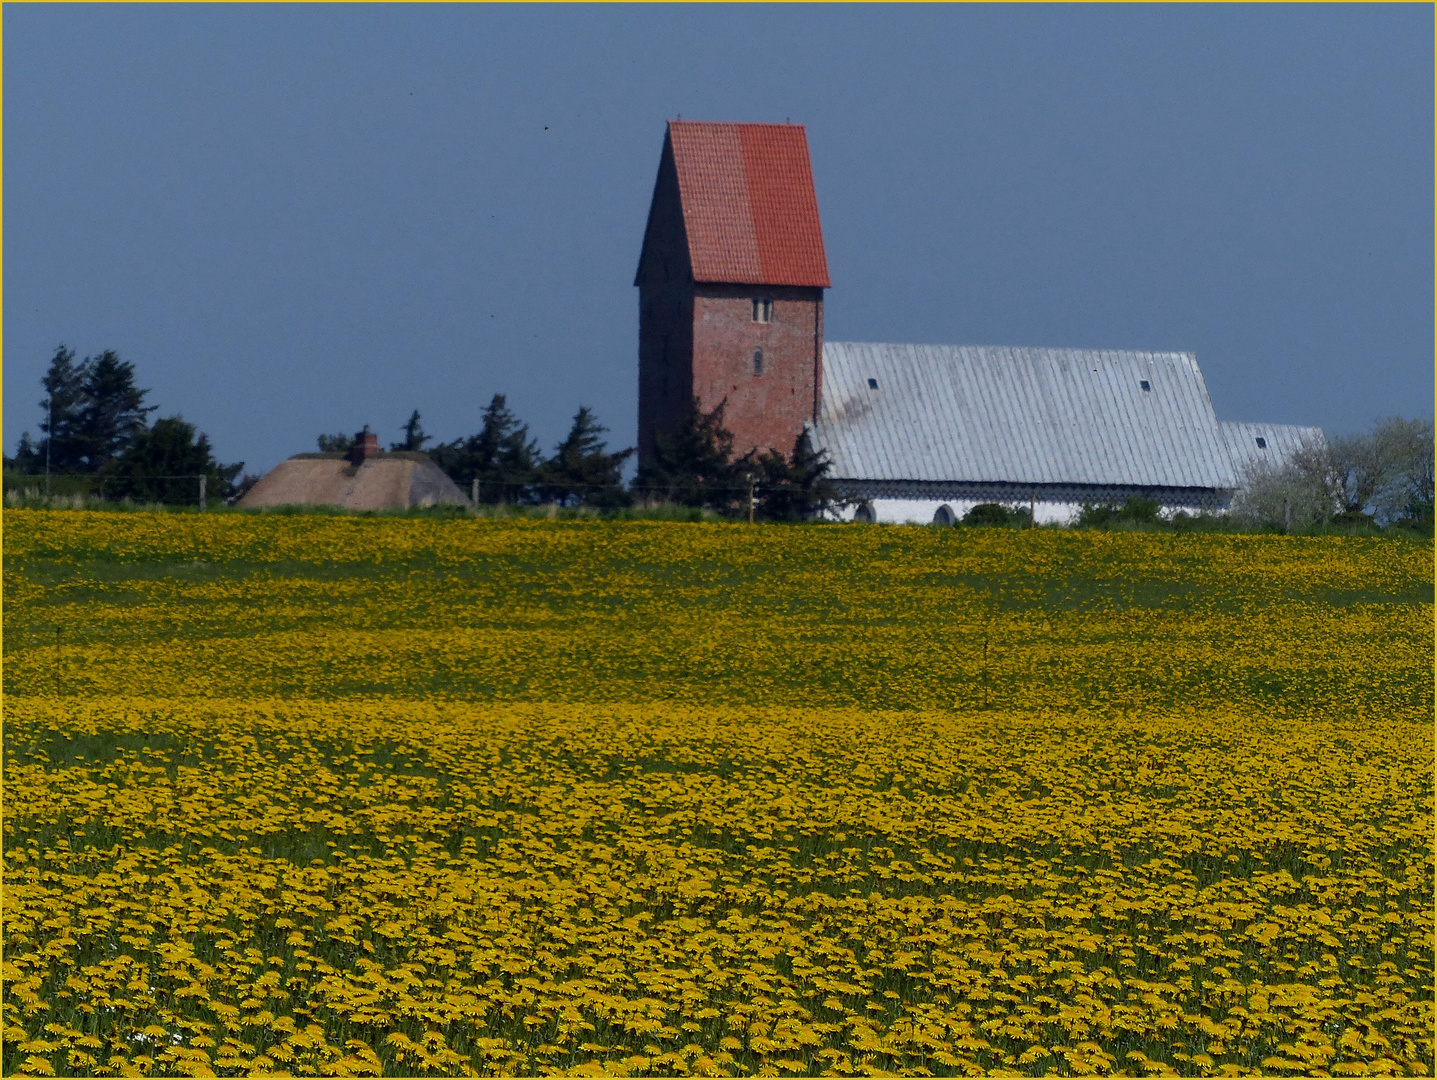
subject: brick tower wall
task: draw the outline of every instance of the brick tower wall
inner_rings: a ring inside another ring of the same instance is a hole
[[[641,464],[652,456],[655,434],[671,431],[680,423],[693,397],[692,357],[693,353],[694,301],[692,285],[666,287],[662,282],[640,288],[639,377],[639,451]]]
[[[639,288],[639,413],[638,450],[641,464],[652,457],[655,434],[673,430],[683,417],[693,396],[692,372],[694,285],[672,150],[666,139],[655,187],[637,281]]]
[[[725,427],[732,433],[735,458],[752,449],[790,452],[805,422],[815,418],[820,390],[823,317],[821,288],[698,283],[694,288],[692,334],[692,386],[704,412],[725,401]],[[772,320],[767,323],[753,321],[753,299],[766,297],[773,301]],[[755,372],[754,352],[763,350],[762,373]]]

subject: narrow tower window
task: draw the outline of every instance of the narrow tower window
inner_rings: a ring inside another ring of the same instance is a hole
[[[763,351],[761,348],[755,350],[753,354],[753,371],[755,375],[762,375],[764,370],[764,360]]]
[[[773,303],[772,298],[753,298],[752,303],[752,320],[757,323],[768,323],[772,321]]]

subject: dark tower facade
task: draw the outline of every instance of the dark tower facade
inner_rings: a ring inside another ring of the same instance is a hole
[[[790,451],[805,422],[816,418],[822,384],[823,292],[829,281],[805,132],[801,125],[712,123],[675,121],[668,124],[635,283],[640,291],[639,378],[639,449],[641,461],[652,455],[655,436],[673,429],[695,397],[705,412],[725,402],[725,426],[733,435],[736,456],[752,449]]]

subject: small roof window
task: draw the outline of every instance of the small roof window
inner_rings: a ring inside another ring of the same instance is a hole
[[[1255,438],[1256,444],[1259,449],[1267,449],[1267,440],[1263,437],[1259,436]]]
[[[867,379],[867,383],[869,388],[874,390],[878,389],[878,383],[876,379],[871,377]]]
[[[1151,392],[1151,384],[1149,380],[1141,380],[1140,385],[1142,390],[1146,392]]]

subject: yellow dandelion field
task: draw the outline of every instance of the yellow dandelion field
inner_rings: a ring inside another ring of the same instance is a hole
[[[1431,1075],[1433,1060],[1432,544],[1382,539],[898,528],[9,511],[5,517],[3,1071],[36,1075],[411,1075],[605,1073],[624,1075]]]

